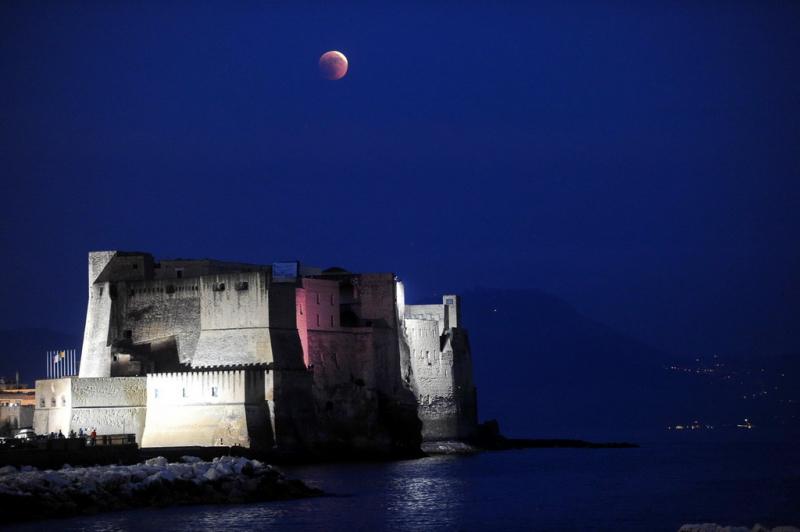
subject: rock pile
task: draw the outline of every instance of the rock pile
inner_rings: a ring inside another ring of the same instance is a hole
[[[208,463],[196,457],[184,456],[178,463],[170,463],[163,457],[153,458],[141,464],[125,466],[103,466],[72,468],[68,465],[59,470],[41,471],[31,467],[16,468],[12,466],[0,467],[0,497],[3,501],[5,519],[21,520],[60,517],[139,507],[196,504],[227,504],[307,497],[321,495],[321,491],[309,487],[297,480],[289,480],[272,467],[259,461],[240,457],[219,457]]]

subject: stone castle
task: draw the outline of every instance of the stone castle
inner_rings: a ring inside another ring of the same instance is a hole
[[[207,260],[156,260],[148,253],[109,251],[89,254],[89,298],[79,376],[37,381],[34,426],[37,434],[96,427],[98,434],[134,433],[142,447],[237,446],[277,451],[398,451],[418,447],[422,441],[462,440],[473,436],[477,421],[477,404],[467,332],[462,328],[459,296],[445,295],[441,304],[405,305],[403,284],[391,273],[352,273],[339,268],[322,270],[291,262],[258,265]]]

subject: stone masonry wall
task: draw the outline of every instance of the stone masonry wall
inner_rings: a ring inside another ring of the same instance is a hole
[[[62,431],[65,435],[72,431],[78,432],[80,428],[89,431],[96,429],[98,435],[131,433],[136,435],[137,442],[141,442],[145,419],[146,402],[145,389],[145,378],[139,377],[92,378],[72,378],[41,380],[36,382],[36,410],[34,416],[34,430],[40,434]]]
[[[264,448],[270,446],[274,440],[272,435],[265,395],[265,377],[264,370],[235,370],[153,374],[147,375],[147,417],[142,443],[143,447],[207,446],[225,446],[238,445],[244,447]]]
[[[270,318],[269,305],[269,294],[266,275],[262,272],[250,272],[214,275],[200,278],[200,336],[192,363],[194,367],[249,364],[267,364],[273,362],[273,352],[269,331]]]
[[[194,353],[199,336],[200,322],[200,304],[199,279],[171,279],[167,280],[118,283],[117,292],[113,307],[112,336],[114,340],[124,340],[130,335],[130,341],[135,344],[149,343],[172,337],[176,340],[180,362],[188,363]]]

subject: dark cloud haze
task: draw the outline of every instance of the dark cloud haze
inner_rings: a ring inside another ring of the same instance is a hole
[[[297,258],[313,265],[396,272],[404,279],[411,301],[478,287],[539,289],[567,300],[582,312],[670,353],[776,354],[800,349],[800,184],[800,4],[789,2],[682,2],[501,5],[497,3],[393,6],[304,4],[82,3],[4,2],[0,7],[0,247],[0,316],[4,328],[41,327],[81,334],[86,304],[86,255],[92,249],[150,250],[158,257],[208,257],[259,262]],[[347,77],[335,83],[321,79],[316,65],[321,52],[340,49],[351,61]]]

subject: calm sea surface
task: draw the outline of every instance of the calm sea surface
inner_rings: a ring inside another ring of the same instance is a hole
[[[402,530],[677,530],[682,523],[697,522],[749,525],[800,524],[800,446],[795,443],[702,443],[696,441],[648,444],[638,449],[541,449],[488,453],[464,457],[436,457],[382,464],[341,464],[282,468],[289,475],[325,490],[330,496],[316,499],[231,506],[202,506],[118,512],[89,517],[28,523],[15,528],[21,530],[189,530]]]

